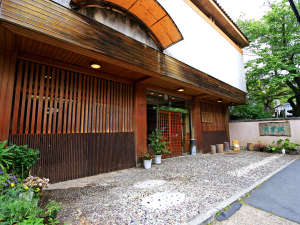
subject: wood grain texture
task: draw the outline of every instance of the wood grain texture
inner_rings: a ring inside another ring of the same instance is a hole
[[[133,118],[132,112],[133,100],[132,85],[128,84],[124,84],[114,81],[110,81],[66,70],[18,59],[16,76],[12,75],[10,80],[3,80],[2,89],[7,90],[3,85],[8,85],[9,89],[6,93],[1,94],[1,103],[6,105],[2,110],[14,109],[11,121],[11,134],[30,134],[93,133],[97,132],[108,133],[113,133],[120,132],[119,127],[123,126],[123,121],[118,119],[122,115],[126,123],[123,127],[122,132],[133,132],[132,124]],[[8,94],[14,92],[14,102],[13,107],[9,106],[11,103],[11,98]],[[5,72],[0,78],[5,78],[8,72]],[[101,105],[106,107],[100,110],[97,108]],[[117,104],[122,100],[125,105]],[[107,125],[104,130],[101,124]],[[4,97],[10,101],[4,101]],[[105,84],[100,87],[100,83]],[[97,123],[99,119],[102,123]],[[124,95],[127,98],[123,100]],[[15,87],[13,85],[15,79]]]
[[[135,166],[134,136],[133,132],[127,132],[123,133],[97,133],[75,134],[18,134],[9,136],[9,142],[19,145],[27,145],[32,148],[40,150],[40,159],[33,169],[31,174],[49,178],[51,183],[52,183],[94,175],[101,173],[129,168]]]
[[[141,85],[135,85],[134,101],[135,107],[134,105],[135,123],[136,141],[136,145],[137,157],[141,157],[143,152],[144,154],[147,150],[147,102],[146,91],[145,86]]]
[[[78,14],[48,0],[35,0],[31,1],[27,0],[3,0],[1,11],[1,20],[17,24],[28,29],[39,32],[64,42],[51,40],[63,48],[83,54],[100,58],[104,61],[117,64],[148,75],[159,77],[162,79],[180,83],[184,86],[188,86],[196,88],[203,92],[222,97],[227,100],[238,104],[245,103],[245,93],[206,74],[193,68],[162,53],[146,46],[139,42],[125,36],[105,26]],[[22,30],[7,23],[7,27],[15,32],[20,32],[24,35],[31,35],[28,30]],[[36,34],[32,35],[42,39],[40,41],[51,43],[49,39]],[[74,48],[74,44],[80,48]]]
[[[16,55],[7,54],[3,52],[0,51],[0,116],[0,141],[8,140],[8,136],[10,127],[10,121],[12,116],[11,113],[11,106],[13,98],[14,81],[15,73],[15,69]]]

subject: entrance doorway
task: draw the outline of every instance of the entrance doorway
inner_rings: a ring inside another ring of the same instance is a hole
[[[157,127],[159,129],[164,139],[167,143],[169,149],[171,153],[165,156],[168,157],[180,156],[184,153],[189,152],[189,141],[190,137],[189,122],[189,113],[185,99],[180,98],[173,96],[153,91],[147,91],[147,132],[148,138]],[[148,140],[148,147],[151,141]]]
[[[159,110],[159,131],[160,129],[162,135],[165,139],[165,140],[168,144],[169,149],[171,153],[170,156],[178,156],[182,155],[183,147],[182,133],[182,129],[181,118],[182,116],[180,112],[175,112]]]

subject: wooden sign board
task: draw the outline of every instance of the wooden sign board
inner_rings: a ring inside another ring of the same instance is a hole
[[[291,136],[291,133],[289,121],[285,121],[287,122],[275,122],[259,123],[259,130],[260,136]]]

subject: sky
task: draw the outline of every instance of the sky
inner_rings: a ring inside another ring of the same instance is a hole
[[[258,19],[262,17],[264,13],[267,9],[266,2],[266,0],[217,0],[217,1],[226,12],[233,20],[235,22],[236,22],[240,15],[244,14],[245,18],[248,19]]]

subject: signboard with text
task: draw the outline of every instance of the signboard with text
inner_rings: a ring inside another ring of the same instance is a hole
[[[259,130],[260,136],[291,136],[290,125],[288,121],[284,122],[275,122],[259,123]]]

